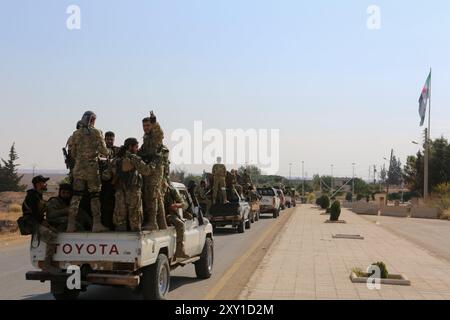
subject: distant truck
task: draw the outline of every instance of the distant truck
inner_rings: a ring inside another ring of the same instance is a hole
[[[244,233],[246,229],[251,229],[251,207],[249,203],[242,198],[237,192],[233,191],[231,195],[228,191],[228,203],[219,203],[212,205],[209,211],[209,217],[210,221],[214,228],[214,229],[223,227],[230,226],[236,229],[238,233]]]
[[[51,281],[51,292],[56,300],[70,300],[74,299],[91,284],[111,286],[124,286],[136,289],[141,292],[144,299],[161,300],[166,299],[170,286],[170,271],[178,267],[183,267],[189,264],[194,264],[196,274],[199,279],[206,279],[211,277],[213,269],[214,255],[213,227],[206,218],[199,219],[197,208],[190,208],[194,214],[192,220],[186,220],[185,247],[186,252],[191,258],[180,260],[174,257],[176,246],[176,233],[174,227],[170,227],[166,230],[147,232],[119,232],[97,233],[86,232],[78,233],[59,233],[56,252],[53,258],[55,264],[61,271],[57,273],[50,273],[42,271],[31,271],[26,274],[26,280]],[[31,259],[34,267],[42,269],[46,244],[33,238],[31,245]],[[69,275],[66,271],[71,265],[80,268],[81,280],[81,289],[69,290],[66,284]],[[179,183],[173,183],[174,187],[188,200],[192,200],[184,185]],[[179,216],[183,216],[182,209]]]
[[[280,204],[281,210],[285,210],[287,205],[286,202],[286,197],[282,189],[279,188],[275,188],[276,192],[277,192],[278,196],[280,199]]]
[[[280,214],[281,208],[281,204],[280,199],[276,190],[276,189],[269,187],[263,187],[257,189],[258,194],[261,196],[260,207],[260,212],[261,214],[270,213],[273,215],[273,218],[277,218]]]

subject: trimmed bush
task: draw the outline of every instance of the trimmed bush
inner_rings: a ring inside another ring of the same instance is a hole
[[[383,279],[387,279],[389,275],[387,268],[384,262],[377,262],[372,264],[373,266],[377,266],[380,270],[380,278]]]
[[[346,195],[345,200],[349,202],[351,202],[353,199],[353,194],[350,192],[349,191]]]
[[[327,195],[323,195],[316,200],[316,204],[320,206],[322,208],[320,209],[325,209],[329,208],[330,204],[330,200],[328,196]]]
[[[337,199],[336,202],[335,200],[331,206],[330,211],[330,221],[338,221],[341,213],[341,210],[340,203]]]

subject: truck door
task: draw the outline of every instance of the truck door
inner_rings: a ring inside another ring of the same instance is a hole
[[[203,241],[200,241],[200,235],[198,218],[194,216],[192,219],[186,219],[189,218],[185,216],[185,230],[186,228],[185,235],[185,250],[188,255],[192,256],[200,254],[203,248],[199,248]],[[181,196],[185,199],[192,211],[195,215],[195,211],[193,207],[192,201],[188,192],[183,188],[180,192]]]

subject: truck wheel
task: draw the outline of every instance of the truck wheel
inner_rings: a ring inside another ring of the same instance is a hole
[[[148,266],[143,269],[142,282],[142,292],[144,300],[165,300],[170,288],[170,268],[169,263],[167,257],[163,254],[159,254],[155,264]]]
[[[244,233],[245,231],[245,224],[244,220],[240,222],[237,228],[238,233]]]
[[[251,222],[249,219],[245,224],[245,228],[247,229],[251,229]]]
[[[52,294],[56,301],[57,300],[63,301],[66,300],[77,300],[80,293],[80,290],[69,290],[67,287],[63,286],[65,287],[63,291],[64,292],[57,292],[59,293],[53,292],[52,293]]]
[[[198,261],[194,263],[195,267],[195,271],[198,279],[207,279],[211,278],[214,261],[214,243],[212,239],[210,238],[206,238],[205,244],[199,260]]]
[[[256,213],[252,213],[251,216],[251,220],[250,221],[251,223],[255,223],[256,220],[255,215],[256,217]]]
[[[275,220],[278,216],[279,209],[275,209],[273,212],[273,217]]]

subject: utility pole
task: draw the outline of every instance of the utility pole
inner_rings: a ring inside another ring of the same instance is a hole
[[[386,205],[388,204],[389,190],[389,173],[391,168],[393,156],[393,149],[391,149],[391,153],[389,167],[387,177],[386,183],[387,183],[386,201]]]
[[[304,161],[302,161],[302,197],[306,196],[305,195],[305,182],[304,167]]]
[[[352,200],[355,192],[355,167],[356,163],[352,163]]]
[[[292,171],[292,163],[289,163],[289,181],[291,181]]]
[[[430,67],[430,77],[429,90],[428,97],[429,101],[428,116],[428,127],[425,132],[425,147],[424,168],[424,198],[425,202],[428,199],[429,195],[429,164],[430,144],[431,122],[431,91],[432,93],[431,86],[431,78],[432,70]]]
[[[333,185],[334,183],[333,169],[334,165],[332,163],[331,166],[331,183],[330,181],[331,192],[333,191],[334,187]]]
[[[424,198],[425,202],[428,199],[429,193],[428,189],[429,173],[429,132],[427,128],[425,130],[425,136],[424,140],[425,140],[424,160]]]

